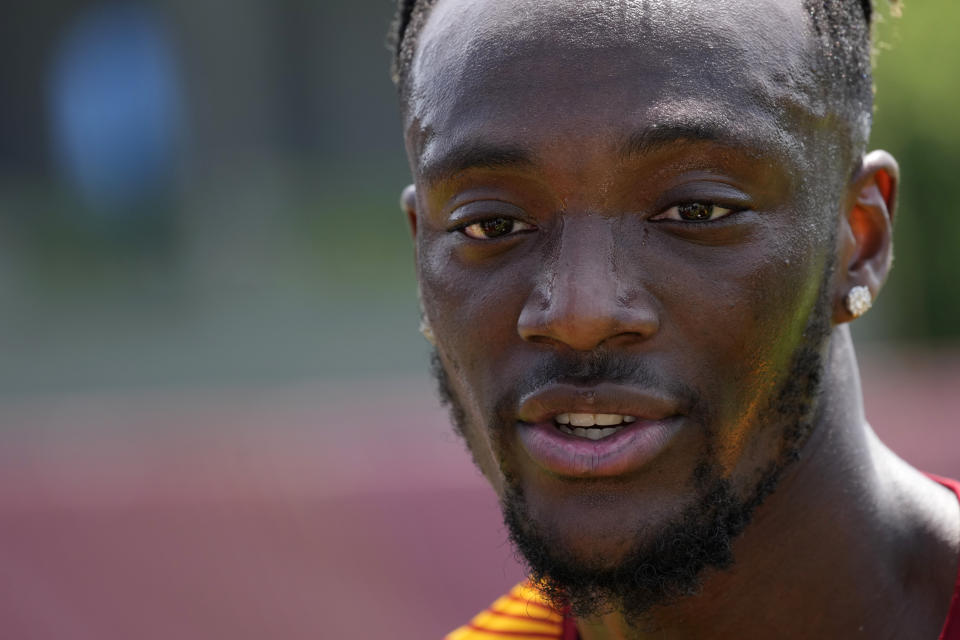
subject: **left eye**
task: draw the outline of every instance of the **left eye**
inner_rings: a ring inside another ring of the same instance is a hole
[[[654,220],[671,220],[695,222],[706,222],[715,220],[727,216],[735,211],[732,209],[723,207],[710,203],[696,202],[673,206],[662,213],[649,219]]]
[[[533,225],[512,218],[504,217],[496,217],[477,222],[461,227],[459,230],[470,238],[482,240],[494,239],[534,229]]]

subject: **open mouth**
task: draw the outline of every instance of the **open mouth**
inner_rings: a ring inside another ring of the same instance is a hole
[[[611,436],[625,428],[629,424],[636,421],[636,417],[627,415],[599,413],[564,413],[555,416],[553,420],[554,424],[558,430],[567,435],[592,440],[600,440]]]
[[[535,466],[554,475],[569,477],[613,477],[633,472],[649,463],[664,450],[686,423],[682,414],[683,406],[659,390],[608,382],[599,382],[589,386],[564,383],[551,384],[523,397],[516,410],[517,424],[515,431],[520,445]]]

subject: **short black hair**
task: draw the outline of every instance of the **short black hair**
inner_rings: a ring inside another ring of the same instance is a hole
[[[860,131],[860,135],[854,133],[852,141],[855,147],[865,146],[872,113],[873,99],[872,68],[872,36],[875,17],[874,0],[802,0],[804,7],[811,18],[814,30],[820,41],[822,68],[825,89],[840,101],[842,110]],[[401,102],[405,101],[412,61],[416,49],[418,36],[436,0],[397,0],[396,12],[388,36],[388,45],[393,54],[392,78],[400,94]],[[899,0],[889,0],[891,6],[896,6]],[[858,147],[857,156],[864,150]]]

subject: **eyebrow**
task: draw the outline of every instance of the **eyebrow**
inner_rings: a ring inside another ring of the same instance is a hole
[[[679,120],[674,122],[656,123],[629,135],[621,146],[620,154],[625,157],[637,155],[646,155],[677,143],[699,143],[708,142],[731,148],[752,149],[756,148],[761,138],[755,134],[744,135],[745,131],[710,120]]]
[[[502,145],[486,142],[474,142],[461,145],[444,154],[436,162],[426,161],[421,163],[420,174],[426,182],[433,183],[449,179],[457,174],[470,169],[530,168],[535,164],[533,152],[515,145]]]

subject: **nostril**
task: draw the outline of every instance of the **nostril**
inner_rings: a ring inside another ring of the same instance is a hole
[[[528,342],[544,345],[560,345],[559,341],[546,335],[530,334],[526,334],[521,333],[521,337]]]
[[[612,336],[605,340],[602,344],[609,347],[626,347],[649,340],[655,331],[645,333],[636,331],[625,331]]]

